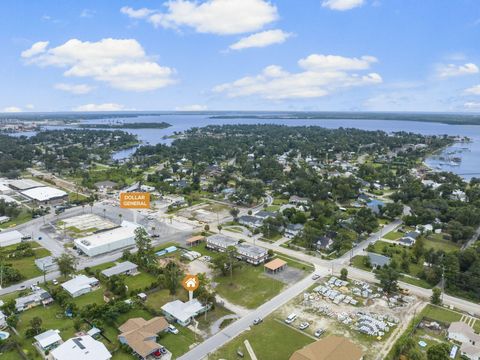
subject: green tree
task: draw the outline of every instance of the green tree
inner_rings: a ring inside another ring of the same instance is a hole
[[[449,358],[450,349],[448,345],[449,344],[443,343],[439,344],[433,345],[427,350],[427,359],[430,360],[448,360]]]
[[[341,279],[345,281],[347,280],[348,276],[348,270],[346,268],[342,268],[340,272],[340,279]]]
[[[395,293],[398,289],[398,280],[400,276],[399,272],[391,266],[385,266],[384,268],[378,269],[375,276],[380,282],[381,286],[386,293],[391,294]]]
[[[72,255],[67,253],[63,253],[63,254],[56,258],[55,260],[58,266],[60,274],[65,278],[70,275],[74,273],[76,270],[76,258]]]
[[[436,287],[432,289],[432,294],[430,298],[430,302],[435,305],[441,305],[442,301],[441,296],[441,289]]]
[[[232,208],[230,211],[231,216],[234,218],[235,221],[238,217],[239,213],[240,212],[238,208]]]
[[[169,289],[170,294],[172,295],[176,294],[176,292],[179,286],[183,274],[180,268],[176,262],[172,261],[165,266],[163,274],[164,275],[165,285],[168,290]]]
[[[154,265],[156,262],[156,256],[152,245],[151,240],[146,231],[143,227],[138,227],[135,231],[135,241],[137,249],[136,257],[138,262],[141,266],[147,267]]]

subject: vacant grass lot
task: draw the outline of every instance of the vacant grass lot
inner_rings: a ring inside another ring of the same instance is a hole
[[[215,289],[220,296],[236,304],[252,309],[257,307],[276,295],[283,289],[284,284],[265,275],[263,266],[254,266],[245,264],[240,268],[233,272],[233,279],[228,276],[216,276],[213,281],[219,284]]]
[[[446,324],[449,324],[453,322],[460,321],[462,316],[462,315],[454,311],[449,310],[445,308],[429,304],[428,304],[421,313],[422,316],[430,319],[436,321]]]
[[[402,233],[395,231],[391,231],[382,237],[388,240],[396,240],[400,239],[403,235]]]
[[[245,355],[244,359],[250,359],[244,344],[245,339],[249,341],[258,359],[265,360],[288,360],[293,352],[313,342],[311,338],[306,336],[271,318],[267,318],[262,324],[256,326],[252,326],[251,330],[247,331],[234,339],[221,348],[207,359],[212,360],[225,359],[232,360],[241,359],[237,354],[238,349]]]
[[[442,234],[430,234],[425,240],[425,248],[429,248],[435,250],[435,251],[442,250],[446,252],[449,252],[461,249],[459,245],[451,241],[447,240],[444,239]]]
[[[146,304],[150,307],[160,312],[162,306],[168,302],[178,299],[182,301],[188,301],[188,293],[182,288],[178,288],[176,295],[170,295],[169,290],[165,289],[155,291],[147,294]]]

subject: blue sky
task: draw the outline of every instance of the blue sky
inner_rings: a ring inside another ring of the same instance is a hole
[[[2,84],[0,91],[0,111],[141,110],[296,110],[425,111],[480,112],[480,2],[476,0],[233,0],[107,1],[51,0],[5,0],[1,2],[0,33],[1,48],[0,69]]]

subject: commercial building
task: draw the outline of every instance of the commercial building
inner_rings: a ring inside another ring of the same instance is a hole
[[[120,227],[96,233],[86,237],[77,239],[74,241],[77,248],[79,249],[88,256],[95,256],[127,247],[135,245],[135,230],[140,226],[131,222],[123,221]]]
[[[78,275],[72,279],[68,281],[61,284],[62,288],[70,294],[74,298],[90,292],[98,286],[99,282],[96,278],[86,276],[82,274],[83,275]]]
[[[165,331],[168,327],[168,323],[164,317],[155,317],[147,321],[142,318],[132,318],[126,321],[124,324],[119,327],[120,334],[118,337],[120,343],[128,345],[138,356],[140,359],[145,360],[151,355],[158,352],[162,346],[156,342],[157,337],[159,333]]]
[[[112,356],[103,343],[94,339],[88,335],[79,337],[71,338],[50,352],[50,360],[109,360],[113,357]]]
[[[0,233],[0,247],[4,247],[17,244],[21,242],[24,237],[24,235],[20,232],[16,230],[11,230],[13,231],[4,232]]]
[[[17,190],[22,191],[38,187],[42,187],[46,185],[41,183],[34,180],[28,179],[19,179],[17,180],[10,180],[9,182],[9,186],[13,189]]]
[[[33,292],[26,296],[20,297],[15,300],[15,307],[17,312],[25,311],[25,310],[41,305],[45,306],[53,302],[53,298],[51,296],[47,291],[41,289]]]
[[[59,203],[67,200],[68,196],[67,192],[51,187],[44,186],[40,187],[36,187],[20,192],[25,196],[30,199],[40,204],[50,204]]]
[[[323,339],[318,340],[308,345],[301,349],[294,352],[290,358],[290,360],[363,360],[363,353],[361,347],[353,343],[345,337],[335,336],[329,336]]]
[[[238,258],[251,264],[256,265],[263,263],[267,260],[268,256],[268,252],[266,249],[246,243],[240,243],[235,246],[237,250]]]
[[[207,237],[206,246],[207,248],[218,251],[223,252],[225,252],[228,247],[237,245],[239,241],[230,237],[220,234],[217,234]]]
[[[129,261],[125,261],[117,264],[114,266],[110,268],[106,269],[101,272],[105,277],[109,278],[116,275],[133,275],[137,273],[138,271],[138,266],[135,264]]]
[[[188,326],[192,320],[192,319],[208,310],[208,308],[200,303],[197,299],[193,299],[185,303],[179,300],[172,301],[166,304],[161,307],[162,311],[168,320],[174,321],[183,326]]]

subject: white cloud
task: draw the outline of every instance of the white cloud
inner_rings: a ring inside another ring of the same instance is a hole
[[[145,8],[136,9],[136,10],[130,7],[125,6],[120,9],[121,13],[126,15],[131,18],[138,19],[143,19],[156,12],[156,11],[151,9]]]
[[[175,70],[169,67],[161,66],[147,56],[142,46],[134,39],[114,39],[108,38],[95,42],[81,41],[77,39],[72,39],[57,47],[47,48],[42,45],[43,50],[39,52],[37,43],[23,53],[27,52],[27,63],[43,67],[52,66],[66,69],[63,74],[68,77],[92,78],[97,81],[106,83],[113,88],[130,91],[146,91],[158,89],[174,83]],[[32,49],[38,49],[32,53]]]
[[[33,44],[30,49],[25,50],[21,53],[21,57],[27,59],[36,56],[45,52],[47,47],[48,47],[49,43],[48,41],[41,41]]]
[[[332,10],[343,11],[349,10],[354,8],[362,6],[365,2],[364,0],[326,0],[322,2],[322,7],[324,7],[328,8]]]
[[[177,111],[205,111],[209,108],[205,105],[197,104],[191,104],[193,105],[189,105],[177,107],[174,109]]]
[[[376,73],[359,74],[351,71],[356,70],[367,70],[371,64],[377,61],[375,57],[367,56],[359,58],[348,58],[340,56],[312,54],[306,58],[297,61],[303,71],[296,73],[291,73],[276,65],[267,66],[259,75],[245,77],[232,82],[219,85],[214,88],[213,92],[226,93],[228,97],[258,96],[268,99],[277,100],[293,98],[313,98],[325,96],[340,90],[358,86],[362,86],[381,83],[382,79],[380,75]]]
[[[32,104],[27,104],[25,107],[30,110],[32,110],[36,107]]]
[[[24,111],[22,109],[22,108],[14,106],[9,106],[11,107],[6,107],[2,109],[2,112],[9,113],[16,113]]]
[[[466,63],[463,65],[457,65],[453,64],[443,65],[438,65],[436,71],[438,77],[443,78],[454,77],[459,76],[479,73],[479,69],[478,66],[472,63]]]
[[[470,94],[476,95],[480,95],[480,85],[476,85],[476,86],[471,87],[465,90],[465,93]]]
[[[464,105],[465,109],[470,110],[480,110],[480,102],[466,102]]]
[[[271,30],[265,31],[258,33],[242,38],[237,42],[228,47],[233,50],[238,50],[255,47],[260,48],[268,46],[274,44],[279,44],[284,42],[292,35],[279,29]]]
[[[261,29],[266,25],[278,19],[278,15],[277,8],[268,1],[262,0],[209,0],[201,2],[188,0],[171,0],[165,3],[167,11],[163,12],[147,9],[143,9],[135,10],[131,8],[122,8],[121,12],[133,18],[145,18],[156,27],[173,28],[189,27],[200,33],[210,33],[224,35],[238,34],[257,31]]]
[[[95,104],[91,103],[89,104],[81,105],[76,107],[71,110],[75,111],[86,112],[109,111],[120,111],[127,110],[124,105],[115,103],[111,103]]]
[[[83,9],[81,13],[80,12],[80,17],[85,18],[90,18],[94,17],[94,16],[96,12],[94,10],[88,9]]]
[[[54,85],[55,89],[71,93],[76,95],[80,95],[90,93],[93,89],[93,87],[86,84],[74,84],[62,83],[58,83]]]

